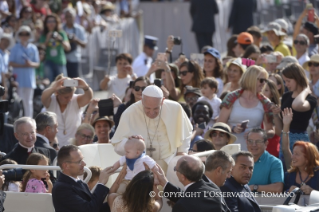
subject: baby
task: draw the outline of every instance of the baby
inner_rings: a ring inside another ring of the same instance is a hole
[[[112,168],[116,170],[125,163],[127,164],[127,174],[126,174],[117,191],[118,194],[123,194],[126,189],[126,188],[129,183],[133,178],[136,175],[140,172],[145,170],[144,162],[153,172],[155,171],[159,171],[156,165],[156,162],[150,157],[146,155],[145,154],[145,145],[144,141],[140,138],[136,136],[136,137],[131,136],[127,141],[124,147],[125,151],[125,156],[122,156],[119,161],[118,161],[114,164]],[[158,185],[158,180],[154,177],[154,183]]]

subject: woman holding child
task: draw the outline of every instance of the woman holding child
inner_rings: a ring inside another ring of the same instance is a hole
[[[264,68],[254,65],[249,67],[243,75],[239,83],[240,83],[241,89],[232,92],[227,95],[224,99],[221,105],[221,111],[218,120],[220,122],[228,123],[232,130],[232,133],[236,135],[237,139],[235,143],[241,144],[241,150],[247,150],[246,139],[246,132],[255,127],[260,127],[262,123],[264,123],[264,127],[269,137],[273,137],[274,133],[273,129],[271,107],[271,102],[261,92],[268,78],[268,73]],[[249,119],[249,122],[244,122]]]

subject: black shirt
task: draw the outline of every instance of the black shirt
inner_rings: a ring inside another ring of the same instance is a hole
[[[306,100],[309,102],[311,109],[305,112],[299,112],[292,109],[293,114],[293,118],[291,123],[290,126],[290,131],[293,130],[299,131],[302,132],[306,131],[307,128],[309,123],[309,119],[310,119],[313,112],[317,104],[317,101],[315,97],[310,94],[306,97]],[[292,108],[292,102],[293,102],[295,98],[292,98],[292,93],[291,91],[283,94],[281,102],[281,110],[283,110],[285,108]]]

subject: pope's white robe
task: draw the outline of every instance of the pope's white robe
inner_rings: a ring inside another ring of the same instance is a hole
[[[170,150],[169,157],[164,158],[160,158],[168,164],[171,159],[176,155],[176,152],[181,152],[188,153],[192,132],[192,126],[186,114],[180,104],[176,102],[169,100],[164,100],[160,117],[164,124],[166,129],[165,135],[166,133],[170,146]],[[145,140],[147,148],[149,147],[148,138],[148,133],[144,117],[144,114],[147,119],[147,117],[144,113],[142,101],[138,101],[126,109],[123,113],[116,131],[111,141],[114,146],[115,150],[119,155],[125,155],[124,146],[128,138],[129,137],[135,135],[141,135]],[[154,150],[158,152],[158,149]]]

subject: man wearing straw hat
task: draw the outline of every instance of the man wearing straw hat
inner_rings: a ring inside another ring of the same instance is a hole
[[[283,40],[286,35],[281,29],[281,27],[278,23],[274,22],[270,22],[267,26],[262,32],[262,33],[266,35],[270,43],[274,49],[274,51],[278,51],[282,53],[285,56],[290,56],[291,54],[289,49],[288,46],[283,43]]]

